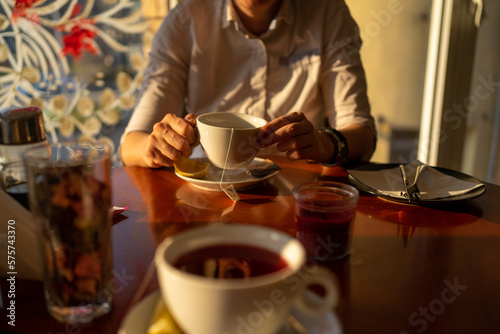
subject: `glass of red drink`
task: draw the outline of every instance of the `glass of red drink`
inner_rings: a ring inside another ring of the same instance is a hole
[[[300,184],[293,189],[293,194],[295,199],[296,215],[297,239],[304,245],[308,257],[318,261],[329,261],[342,258],[349,254],[352,236],[353,224],[359,193],[356,188],[346,184],[335,182],[323,181]]]

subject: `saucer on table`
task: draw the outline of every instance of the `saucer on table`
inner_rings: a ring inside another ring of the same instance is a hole
[[[223,170],[212,165],[209,168],[207,175],[200,179],[188,177],[181,175],[176,171],[175,174],[180,178],[190,183],[194,186],[201,189],[213,191],[222,191],[220,185],[224,188],[232,184],[236,190],[241,190],[253,187],[271,178],[279,173],[279,167],[267,174],[262,176],[256,176],[249,172],[252,168],[270,161],[262,158],[255,158],[249,165],[248,167],[235,170],[228,170],[224,171],[224,179],[221,181]]]
[[[158,302],[161,302],[161,292],[157,290],[148,295],[138,303],[132,307],[125,317],[117,334],[146,334],[151,324],[151,318]],[[335,313],[329,312],[320,316],[311,316],[303,314],[294,308],[290,314],[311,334],[342,334],[342,328],[339,320]],[[300,333],[294,329],[290,323],[286,322],[277,334],[295,334]]]

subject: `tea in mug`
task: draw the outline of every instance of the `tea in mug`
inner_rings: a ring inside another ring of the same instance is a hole
[[[201,248],[187,253],[178,258],[174,264],[175,267],[181,270],[195,275],[220,279],[247,279],[253,277],[269,274],[283,269],[288,266],[287,262],[278,254],[263,248],[248,245],[236,244],[222,244]]]

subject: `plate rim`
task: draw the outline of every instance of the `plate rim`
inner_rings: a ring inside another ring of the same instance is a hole
[[[434,199],[425,199],[415,200],[410,202],[406,199],[385,194],[382,193],[370,187],[359,180],[349,172],[352,171],[377,171],[394,168],[399,166],[399,163],[386,163],[382,164],[376,163],[370,163],[370,164],[347,170],[349,180],[354,186],[363,191],[382,198],[400,203],[419,205],[420,204],[429,204],[444,203],[470,200],[482,196],[486,191],[486,184],[475,177],[465,173],[447,168],[443,167],[429,166],[446,175],[454,177],[460,180],[481,184],[482,186],[474,189],[467,193],[449,197]]]
[[[139,328],[145,328],[144,334],[148,333],[147,332],[148,326],[151,321],[152,311],[148,312],[149,316],[139,317],[137,316],[147,312],[146,311],[150,308],[153,309],[158,299],[161,295],[160,290],[155,290],[148,294],[136,303],[127,311],[125,316],[122,321],[118,330],[118,334],[131,334],[130,326],[133,326],[134,334],[136,333],[135,331]]]

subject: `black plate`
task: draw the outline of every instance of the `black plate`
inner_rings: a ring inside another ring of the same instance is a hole
[[[479,197],[485,193],[486,187],[484,186],[476,188],[467,193],[459,195],[435,199],[426,199],[414,200],[410,202],[404,198],[383,194],[358,180],[349,172],[348,177],[350,182],[359,189],[361,190],[389,200],[409,204],[419,204],[451,202],[457,201],[468,200]],[[431,167],[444,174],[461,180],[479,184],[484,184],[478,179],[462,172],[440,167]],[[394,168],[400,165],[397,163],[391,163],[387,164],[371,164],[354,169],[361,171],[379,171]]]

